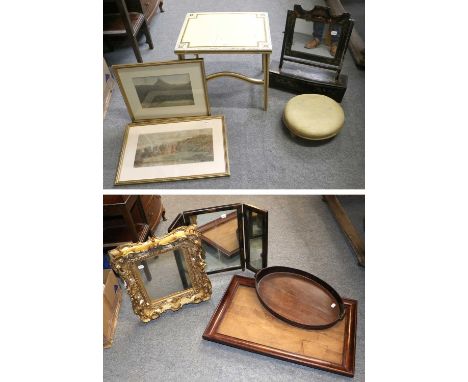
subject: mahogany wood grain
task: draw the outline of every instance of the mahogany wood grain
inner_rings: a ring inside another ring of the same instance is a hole
[[[265,304],[276,313],[285,318],[303,325],[309,325],[313,326],[326,325],[334,321],[338,320],[340,313],[338,302],[330,293],[317,283],[300,275],[284,272],[278,272],[269,274],[262,278],[258,285],[258,292]]]
[[[234,275],[225,293],[213,315],[203,335],[204,339],[292,362],[341,374],[352,377],[354,373],[355,355],[355,344],[357,313],[357,301],[349,299],[343,299],[345,307],[345,317],[331,328],[320,330],[308,330],[292,326],[276,318],[265,309],[256,296],[255,279]]]

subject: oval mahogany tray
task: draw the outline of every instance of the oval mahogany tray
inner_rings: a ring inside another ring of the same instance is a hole
[[[298,269],[280,266],[266,267],[255,274],[255,286],[258,298],[265,308],[276,317],[294,326],[309,329],[325,329],[331,327],[343,318],[345,314],[344,304],[338,293],[324,281],[313,275]]]

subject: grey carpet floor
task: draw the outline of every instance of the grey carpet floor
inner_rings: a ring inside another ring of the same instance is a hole
[[[352,381],[346,377],[214,343],[202,339],[202,333],[234,274],[252,277],[254,273],[243,271],[210,275],[213,291],[211,300],[199,304],[187,305],[177,312],[166,312],[159,318],[144,325],[133,312],[128,295],[124,291],[113,347],[104,351],[104,381],[122,381],[271,381]],[[162,196],[168,220],[159,225],[156,235],[166,234],[168,226],[180,211],[238,202],[244,202],[269,210],[269,265],[285,265],[305,270],[327,281],[344,297],[356,299],[358,303],[356,366],[354,381],[364,381],[365,365],[365,270],[357,265],[353,254],[326,205],[319,196]],[[364,214],[362,202],[360,214]]]
[[[276,189],[364,189],[364,89],[364,72],[357,69],[348,51],[342,73],[348,75],[348,88],[342,103],[346,118],[345,127],[334,139],[321,143],[312,143],[294,140],[283,127],[281,118],[285,103],[295,95],[271,88],[269,94],[269,111],[262,110],[263,90],[261,86],[257,86],[231,78],[219,78],[208,82],[208,91],[213,115],[223,114],[226,117],[231,177],[123,186],[127,188],[174,189],[241,189],[245,188]],[[296,0],[217,1],[213,0],[165,0],[166,13],[157,13],[150,25],[155,49],[149,50],[142,37],[140,46],[144,62],[176,59],[173,49],[186,13],[201,11],[265,11],[269,13],[273,49],[272,64],[279,61],[287,10],[293,8]],[[113,188],[125,127],[130,121],[122,96],[116,86],[104,121],[103,136],[103,185],[105,189]],[[222,70],[229,70],[260,77],[261,67],[261,56],[243,55],[206,55],[205,60],[206,73]],[[104,54],[109,65],[136,62],[132,49],[128,47]],[[314,4],[325,4],[318,0],[300,2],[305,9],[311,9]]]

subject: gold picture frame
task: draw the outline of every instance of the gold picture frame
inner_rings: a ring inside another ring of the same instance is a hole
[[[153,237],[142,243],[131,243],[122,245],[108,252],[112,268],[122,279],[125,283],[128,294],[131,300],[134,313],[139,316],[141,321],[146,322],[157,318],[164,312],[168,310],[177,311],[185,304],[202,302],[210,299],[212,292],[211,283],[205,271],[206,264],[202,256],[202,251],[200,235],[194,224],[177,228],[168,234],[160,238]],[[186,266],[185,270],[188,274],[191,283],[191,287],[154,300],[151,299],[139,274],[138,264],[157,256],[163,255],[168,252],[177,250],[182,253]]]
[[[115,185],[184,180],[226,176],[230,176],[226,127],[224,116],[207,116],[205,117],[170,118],[128,124],[125,132],[115,181]]]
[[[117,65],[113,65],[112,69],[123,97],[129,114],[133,122],[164,118],[197,116],[207,116],[211,114],[208,96],[205,70],[203,59],[193,59]]]

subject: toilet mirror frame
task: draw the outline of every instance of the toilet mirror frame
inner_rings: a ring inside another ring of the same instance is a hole
[[[283,66],[283,61],[289,61],[302,64],[314,66],[330,70],[337,71],[337,77],[339,76],[354,23],[349,13],[345,13],[335,16],[331,14],[330,8],[322,6],[315,6],[312,10],[308,11],[304,10],[301,5],[295,4],[293,10],[288,10],[285,28],[279,68]],[[316,54],[297,51],[292,50],[293,40],[296,21],[298,19],[315,22],[321,22],[327,24],[335,24],[339,25],[341,30],[336,52],[335,57],[329,57],[321,56]]]

